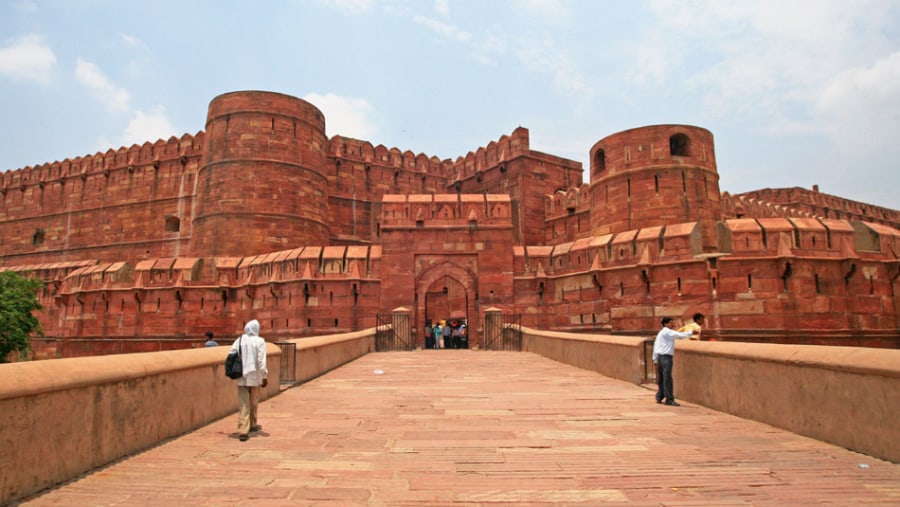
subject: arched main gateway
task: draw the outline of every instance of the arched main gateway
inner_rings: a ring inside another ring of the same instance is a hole
[[[509,196],[461,195],[436,194],[432,195],[386,195],[383,200],[381,218],[382,266],[394,275],[381,281],[382,308],[409,307],[415,309],[411,317],[415,344],[423,345],[425,319],[438,320],[464,316],[469,322],[469,346],[477,346],[479,342],[480,307],[512,302],[513,231]]]
[[[433,322],[446,319],[461,318],[469,322],[469,346],[473,347],[479,344],[477,300],[478,293],[477,280],[473,272],[448,260],[427,268],[422,273],[417,275],[415,292],[417,303],[413,317],[419,332],[415,344],[423,346],[424,334],[422,330],[425,322],[429,320]]]

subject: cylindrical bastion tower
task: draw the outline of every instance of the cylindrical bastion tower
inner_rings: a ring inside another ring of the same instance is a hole
[[[703,223],[704,247],[714,247],[714,223],[721,219],[720,196],[712,132],[702,128],[684,125],[657,125],[637,128],[614,134],[597,142],[590,150],[590,190],[592,199],[591,222],[593,236],[655,226],[691,222]]]
[[[306,245],[327,245],[329,240],[327,220],[327,184],[324,168],[326,141],[324,116],[314,105],[295,97],[271,92],[242,91],[223,94],[211,100],[208,111],[204,160],[198,172],[196,210],[192,225],[192,254],[198,256],[249,256]]]

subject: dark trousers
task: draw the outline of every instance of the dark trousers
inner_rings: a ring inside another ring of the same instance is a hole
[[[657,376],[658,390],[656,394],[657,403],[662,401],[671,402],[675,402],[672,373],[673,367],[673,355],[660,355],[657,359]]]

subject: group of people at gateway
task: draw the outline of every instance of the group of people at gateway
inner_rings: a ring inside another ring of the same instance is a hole
[[[425,322],[424,336],[426,349],[468,349],[468,327],[465,319],[446,319],[433,323],[430,319]]]
[[[231,351],[239,353],[243,372],[243,376],[237,380],[239,404],[238,423],[238,435],[240,441],[247,441],[250,434],[263,430],[257,419],[257,408],[261,389],[268,386],[268,375],[265,339],[259,335],[260,326],[258,320],[251,320],[244,326],[244,333],[231,345]],[[652,358],[657,367],[658,390],[656,394],[656,402],[672,406],[680,406],[675,400],[672,375],[675,339],[689,339],[700,340],[701,330],[706,317],[701,313],[695,313],[691,322],[677,329],[675,320],[669,316],[661,320],[662,327],[655,339]],[[426,321],[425,342],[426,348],[437,349],[459,349],[468,348],[468,327],[465,319],[448,319],[439,321],[433,324],[431,320]],[[207,332],[205,346],[214,347],[218,345],[211,332]]]

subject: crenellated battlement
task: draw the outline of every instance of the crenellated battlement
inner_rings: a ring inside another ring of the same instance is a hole
[[[125,261],[109,262],[84,261],[2,267],[0,271],[26,272],[47,282],[62,281],[62,293],[118,287],[154,288],[192,286],[238,286],[290,281],[371,279],[377,277],[376,267],[380,258],[380,248],[364,246],[306,246],[251,257],[202,259],[191,257],[144,259],[132,267]],[[829,219],[729,219],[721,223],[723,252],[719,258],[771,258],[864,259],[896,262],[896,253],[900,251],[900,231],[880,224],[858,223]],[[697,238],[699,222],[640,229],[581,239],[552,246],[535,245],[516,248],[516,276],[561,276],[575,273],[677,262],[693,262],[705,258]],[[397,224],[408,224],[406,216],[423,209],[433,209],[441,227],[452,221],[466,223],[468,219],[445,207],[449,203],[474,206],[469,211],[483,211],[486,204],[498,214],[481,218],[507,221],[501,215],[508,210],[509,201],[501,196],[489,203],[480,196],[424,196],[393,196],[393,206],[385,206],[385,215],[395,215]],[[216,268],[208,272],[202,269],[205,262]]]
[[[459,156],[452,164],[449,170],[448,178],[453,181],[458,181],[470,178],[481,172],[520,156],[530,154],[530,142],[528,128],[518,127],[509,135],[503,135],[496,141],[492,141],[485,146],[469,152],[464,156]]]
[[[442,160],[436,156],[429,156],[423,153],[416,154],[408,150],[402,151],[398,148],[388,148],[383,145],[373,146],[371,142],[337,135],[329,139],[328,156],[342,164],[344,160],[366,164],[371,164],[438,177],[445,177],[446,169],[450,162],[449,160]]]
[[[800,187],[770,189],[769,188],[738,194],[735,198],[768,202],[816,217],[866,221],[884,224],[896,228],[900,227],[900,211],[851,200],[841,197],[819,192],[817,185],[811,191]]]
[[[762,200],[752,197],[748,197],[744,194],[736,195],[732,195],[727,192],[723,192],[721,199],[723,215],[729,218],[785,218],[789,217],[806,218],[814,218],[818,217],[811,212],[793,207]],[[818,218],[826,218],[822,216]]]
[[[558,190],[553,194],[545,196],[545,213],[547,221],[565,217],[575,213],[590,211],[591,203],[589,189],[589,185],[583,184],[578,186]]]
[[[0,193],[15,189],[24,191],[30,186],[42,187],[47,184],[74,178],[84,179],[96,175],[110,176],[111,171],[135,171],[137,165],[147,165],[158,171],[162,164],[175,162],[185,165],[189,158],[197,159],[203,155],[204,132],[199,132],[195,135],[185,134],[180,138],[172,137],[165,141],[161,139],[152,144],[146,141],[143,145],[134,144],[129,147],[122,146],[116,150],[110,149],[105,152],[98,152],[94,154],[21,168],[0,173]]]
[[[28,273],[49,282],[61,282],[59,293],[63,294],[110,289],[138,289],[207,288],[231,288],[274,283],[285,283],[301,281],[330,281],[372,279],[377,273],[380,249],[360,246],[307,246],[266,254],[241,258],[217,258],[205,259],[190,257],[144,259],[133,267],[127,262],[80,262],[6,267],[0,269]],[[204,263],[212,264],[213,270],[203,270]]]
[[[869,259],[895,263],[900,249],[900,231],[878,224],[828,219],[790,218],[728,219],[719,223],[720,254],[713,256],[704,255],[699,235],[702,228],[698,222],[652,227],[583,238],[551,246],[528,246],[517,250],[516,276],[560,276],[611,269],[672,263],[695,262],[699,259],[712,258],[726,259],[743,258],[811,258],[823,260]]]
[[[383,228],[414,228],[431,227],[448,228],[452,227],[479,228],[499,226],[506,227],[511,226],[511,202],[509,196],[486,194],[414,194],[410,195],[385,195],[383,199],[381,224]]]

